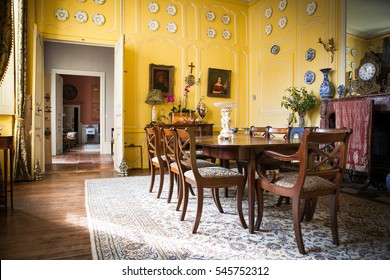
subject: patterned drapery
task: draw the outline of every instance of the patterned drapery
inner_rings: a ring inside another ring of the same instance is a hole
[[[14,129],[15,163],[14,175],[15,181],[27,181],[31,180],[31,173],[29,160],[31,157],[31,151],[27,148],[32,145],[27,140],[26,130],[24,121],[26,113],[31,113],[31,111],[26,112],[27,84],[27,61],[26,63],[27,56],[27,0],[18,0],[17,23],[18,28],[15,31],[15,76],[16,84],[15,82],[16,98],[16,112]]]
[[[371,154],[371,137],[370,131],[372,122],[373,104],[373,100],[344,100],[335,103],[336,128],[348,127],[353,129],[353,132],[350,137],[349,142],[347,158],[346,169],[369,173],[369,162]]]
[[[13,42],[13,23],[12,8],[13,0],[2,0],[0,3],[0,84],[1,86],[7,68],[9,63]]]

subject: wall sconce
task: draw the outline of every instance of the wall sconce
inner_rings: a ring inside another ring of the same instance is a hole
[[[334,43],[334,40],[332,36],[332,38],[328,40],[330,41],[327,43],[323,42],[321,38],[320,37],[318,43],[322,44],[324,47],[324,48],[327,52],[331,52],[331,63],[333,63],[334,54],[334,50],[335,52],[336,50]]]
[[[47,93],[44,97],[44,98],[46,101],[47,102],[51,101],[50,100],[50,95]]]
[[[189,75],[185,77],[185,82],[190,86],[196,85],[200,84],[201,73],[200,72],[199,76],[197,80],[194,75],[193,76],[192,71],[195,66],[191,61],[191,64],[187,66],[191,68],[191,70],[190,75]]]

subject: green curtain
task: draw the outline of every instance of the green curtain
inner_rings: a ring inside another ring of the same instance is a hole
[[[15,31],[15,74],[16,108],[16,112],[14,129],[15,163],[14,175],[15,181],[27,181],[32,180],[30,164],[31,154],[31,149],[28,147],[32,145],[26,140],[28,139],[24,120],[26,115],[32,113],[29,109],[26,113],[27,83],[27,5],[27,0],[18,0],[18,9],[17,13],[18,27]]]
[[[12,48],[13,40],[13,35],[12,37],[13,29],[13,25],[12,8],[13,0],[1,0],[0,3],[0,86],[2,82],[6,71],[8,66]]]

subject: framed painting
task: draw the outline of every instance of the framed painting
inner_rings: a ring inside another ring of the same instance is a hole
[[[162,92],[164,97],[166,97],[170,92],[172,96],[173,94],[174,72],[174,66],[158,65],[154,64],[150,64],[149,71],[149,90],[156,89],[160,89]]]
[[[207,96],[212,97],[230,98],[231,76],[231,70],[226,70],[213,68],[209,68],[208,71],[208,87]]]

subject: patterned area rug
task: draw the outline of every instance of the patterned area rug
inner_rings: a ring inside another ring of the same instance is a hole
[[[390,209],[388,205],[370,201],[340,193],[340,212],[338,217],[340,246],[332,244],[329,216],[328,198],[320,199],[313,220],[302,224],[303,237],[307,255],[300,255],[294,239],[290,205],[275,206],[278,197],[266,193],[265,211],[261,230],[251,234],[242,228],[235,210],[234,190],[231,188],[229,198],[220,197],[225,213],[219,213],[212,200],[209,192],[205,193],[203,214],[197,234],[191,234],[196,210],[196,197],[191,195],[185,222],[180,220],[180,212],[176,211],[176,199],[168,204],[166,200],[167,195],[164,191],[160,199],[156,199],[156,189],[160,180],[156,179],[154,192],[149,194],[149,176],[140,176],[106,179],[86,179],[86,205],[92,244],[93,258],[107,260],[111,259],[158,260],[164,259],[173,260],[193,259],[232,260],[276,260],[333,259],[338,260],[375,259],[390,260]],[[245,200],[244,209],[248,206]]]

